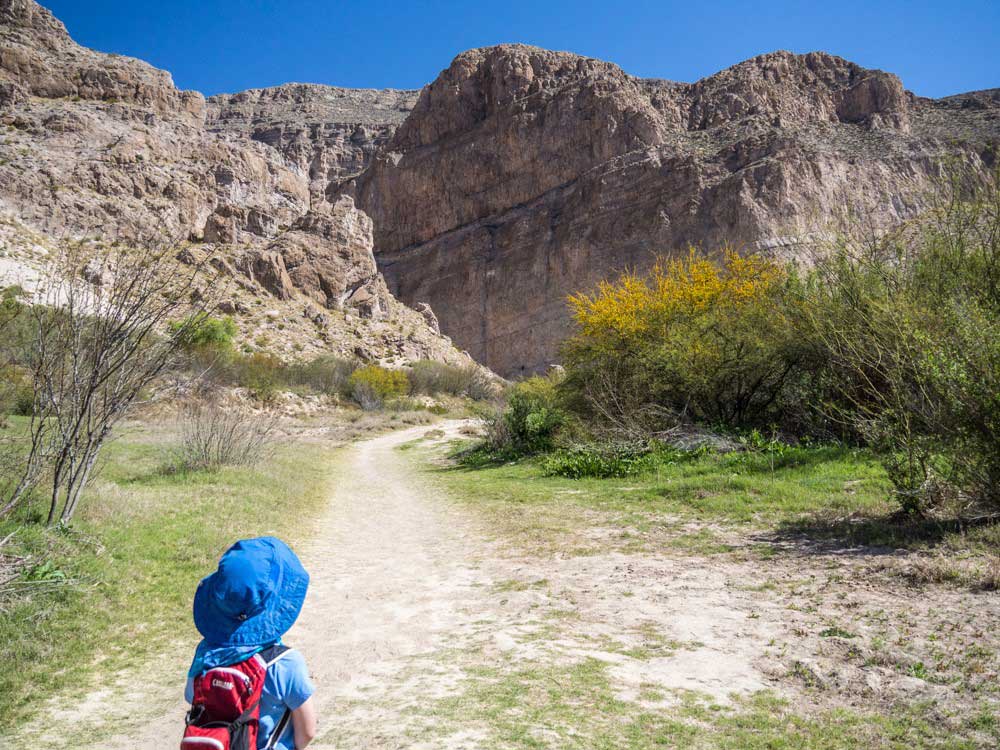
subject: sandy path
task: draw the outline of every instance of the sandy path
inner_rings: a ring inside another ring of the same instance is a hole
[[[919,643],[914,631],[952,634],[958,654],[981,642],[983,634],[963,612],[978,611],[987,630],[1000,620],[997,598],[940,588],[933,599],[873,575],[869,563],[855,556],[794,556],[769,560],[662,553],[626,554],[609,549],[593,554],[541,554],[514,547],[444,497],[418,465],[429,458],[424,449],[398,451],[404,444],[433,434],[424,426],[360,442],[345,448],[333,469],[338,482],[325,515],[317,521],[313,541],[298,550],[313,578],[303,615],[285,640],[304,653],[316,683],[321,725],[317,748],[436,748],[458,750],[497,747],[495,721],[521,721],[509,708],[494,716],[469,687],[491,680],[515,680],[520,693],[522,675],[541,672],[550,685],[565,679],[566,670],[587,660],[603,663],[613,695],[637,709],[669,711],[688,690],[725,704],[735,696],[768,688],[796,700],[853,706],[890,705],[898,698],[939,700],[946,706],[963,699],[948,688],[908,676],[908,664],[929,659],[938,637]],[[175,747],[186,705],[178,700],[181,664],[167,653],[154,668],[161,667],[161,689],[137,700],[128,694],[131,675],[120,675],[117,689],[95,693],[69,713],[48,712],[28,747],[156,750]],[[542,747],[582,747],[575,728],[556,715],[542,714],[523,729]],[[138,703],[152,716],[138,731],[103,742],[109,721],[125,726],[145,720],[131,709]],[[73,737],[83,715],[98,718],[82,737]],[[849,638],[830,637],[831,623],[851,629]],[[581,712],[582,720],[601,722],[600,713]],[[445,434],[455,434],[463,423],[445,423]]]
[[[560,666],[593,657],[610,665],[617,695],[632,701],[643,684],[658,683],[668,689],[692,689],[724,699],[732,692],[747,692],[768,686],[756,664],[773,634],[774,617],[759,618],[760,602],[729,585],[733,570],[663,557],[640,558],[619,554],[537,558],[489,539],[488,532],[452,504],[440,498],[399,446],[427,435],[432,428],[421,426],[347,446],[333,470],[339,479],[326,514],[317,523],[312,542],[298,551],[313,579],[302,617],[284,640],[304,653],[317,686],[316,699],[322,720],[318,748],[475,748],[488,745],[487,728],[470,721],[446,728],[437,727],[432,709],[435,699],[460,693],[471,668],[506,669],[519,664]],[[185,709],[172,686],[144,703],[157,715],[138,731],[111,740],[73,745],[111,750],[158,750],[175,746]],[[125,718],[127,696],[104,694],[84,702]],[[636,659],[623,655],[625,650],[666,641],[677,643],[660,657]],[[48,738],[55,738],[72,717],[56,716]],[[446,434],[455,434],[462,422],[446,423]]]
[[[312,579],[302,617],[284,640],[305,654],[315,683],[323,733],[328,733],[352,717],[335,710],[339,698],[356,693],[364,684],[392,679],[385,666],[435,647],[463,618],[463,608],[477,582],[474,551],[466,538],[463,522],[426,496],[395,448],[427,433],[430,428],[423,426],[361,442],[347,448],[336,471],[339,478],[327,514],[319,522],[312,542],[299,551]],[[109,750],[160,750],[174,745],[187,704],[178,701],[138,733],[94,745]],[[377,737],[356,746],[378,746]],[[448,423],[447,428],[454,431],[461,423]]]

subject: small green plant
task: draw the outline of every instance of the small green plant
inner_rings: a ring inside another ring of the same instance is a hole
[[[380,408],[386,400],[406,395],[409,389],[409,382],[405,373],[400,370],[392,370],[375,364],[371,364],[356,370],[349,377],[349,385],[351,394],[355,401],[365,410],[372,410]]]
[[[542,465],[543,474],[547,476],[559,476],[573,479],[592,478],[618,478],[637,475],[648,469],[651,464],[648,451],[636,451],[626,448],[575,448],[555,452],[545,459]]]
[[[169,324],[172,332],[183,331],[181,346],[189,351],[203,349],[211,349],[217,351],[226,351],[230,350],[237,332],[236,324],[230,316],[220,317],[213,317],[204,312],[183,321],[176,321]]]
[[[29,568],[22,574],[22,578],[27,581],[36,582],[51,582],[64,581],[67,577],[64,571],[60,569],[51,561],[46,561]]]
[[[845,630],[837,626],[832,626],[820,631],[819,636],[823,638],[837,637],[842,638],[851,639],[856,637],[856,635]]]

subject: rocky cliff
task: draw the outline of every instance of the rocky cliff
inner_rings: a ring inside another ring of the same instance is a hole
[[[411,113],[360,177],[343,188],[374,221],[377,261],[393,292],[404,301],[429,301],[437,313],[443,330],[480,360],[506,376],[541,369],[557,359],[557,346],[570,329],[564,297],[628,268],[645,268],[658,255],[697,245],[711,250],[727,244],[748,249],[785,246],[787,253],[849,203],[889,224],[918,211],[929,181],[951,153],[980,166],[1000,137],[1000,105],[990,92],[932,101],[910,95],[896,76],[822,53],[803,55],[779,52],[754,58],[693,84],[633,78],[612,64],[566,53],[509,45],[464,52],[422,92]]]
[[[221,304],[240,326],[243,346],[295,356],[324,351],[394,362],[425,357],[465,362],[465,358],[418,313],[393,299],[374,263],[371,221],[346,197],[325,198],[329,182],[357,174],[405,116],[415,99],[415,92],[358,91],[297,84],[205,99],[200,93],[177,90],[169,74],[134,59],[90,51],[74,43],[61,22],[32,0],[0,0],[0,238],[3,242],[0,283],[38,281],[44,274],[45,254],[66,237],[133,243],[176,242],[183,262],[210,261],[229,278]]]
[[[657,254],[684,251],[687,246],[765,248],[791,255],[848,206],[862,209],[880,223],[898,222],[920,210],[929,184],[945,160],[956,156],[977,168],[989,164],[1000,135],[1000,94],[991,90],[933,101],[911,95],[895,76],[822,53],[803,55],[779,52],[757,57],[693,84],[634,78],[608,62],[512,44],[464,52],[423,91],[354,90],[298,83],[206,98],[176,88],[169,75],[137,60],[90,51],[73,43],[62,24],[33,0],[0,0],[0,187],[0,283],[14,270],[37,280],[46,248],[66,235],[137,243],[173,239],[187,243],[181,258],[209,259],[233,281],[222,307],[235,315],[247,346],[292,353],[331,350],[391,361],[417,357],[460,358],[436,326],[475,357],[506,376],[535,371],[557,360],[558,345],[571,328],[564,297],[628,268],[644,269]]]
[[[398,90],[359,90],[309,84],[287,84],[276,88],[250,90],[236,94],[208,98],[208,128],[213,132],[234,134],[267,144],[282,153],[287,160],[308,176],[313,199],[322,201],[329,185],[357,175],[368,166],[377,149],[385,144],[412,109],[420,91]]]

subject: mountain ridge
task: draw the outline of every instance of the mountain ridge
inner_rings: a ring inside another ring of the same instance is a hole
[[[444,350],[432,342],[436,323],[458,346],[506,376],[541,370],[558,360],[558,343],[572,330],[564,298],[629,268],[643,270],[659,253],[731,245],[792,255],[849,202],[889,225],[920,211],[924,194],[945,161],[959,157],[978,170],[987,167],[1000,136],[1000,95],[995,88],[934,99],[915,96],[890,72],[868,69],[829,53],[767,52],[692,83],[633,77],[612,62],[524,45],[496,45],[462,52],[423,89],[363,89],[296,83],[207,97],[175,88],[171,75],[136,59],[94,52],[75,44],[60,21],[32,0],[0,0],[0,122],[8,128],[0,150],[0,200],[12,221],[51,236],[97,236],[141,243],[156,234],[186,238],[201,253],[221,253],[258,307],[301,302],[303,319],[327,321],[305,332],[310,352],[330,346],[381,358]],[[376,347],[341,318],[358,312],[393,329],[395,311],[427,324],[419,345],[381,330]],[[265,321],[251,312],[243,322],[247,337]],[[395,298],[423,313],[404,312]]]

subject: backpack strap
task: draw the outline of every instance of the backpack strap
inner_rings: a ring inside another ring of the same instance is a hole
[[[282,644],[275,644],[257,653],[254,658],[258,660],[265,669],[269,667],[292,651],[291,648]]]
[[[265,674],[264,679],[266,679],[266,670],[273,664],[278,661],[292,651],[292,649],[281,644],[274,644],[251,657],[259,663],[265,669]],[[247,707],[243,713],[233,722],[233,726],[244,724],[251,719],[260,702],[259,698],[253,704]]]
[[[286,709],[278,723],[272,732],[263,750],[271,750],[287,729],[291,719],[291,711]]]
[[[282,644],[276,644],[260,652],[255,656],[262,664],[266,669],[292,652],[291,648]],[[281,718],[272,731],[270,736],[263,750],[272,750],[280,738],[286,731],[291,720],[291,711],[286,709]]]

